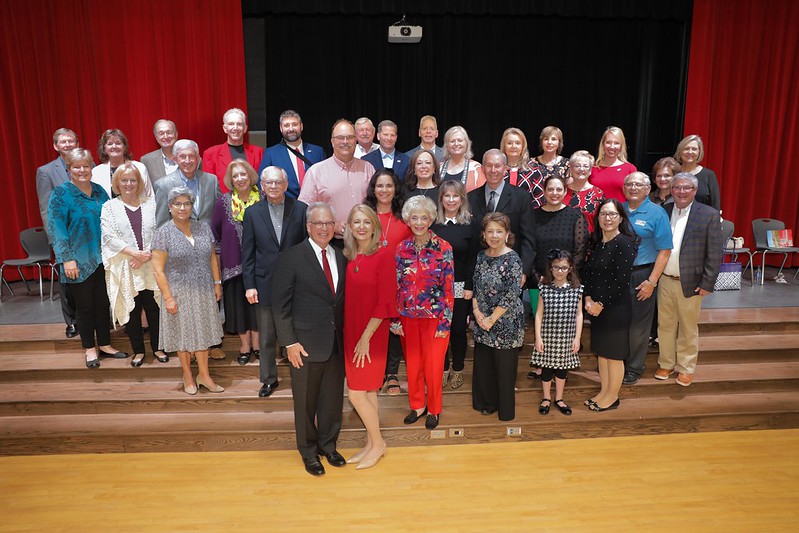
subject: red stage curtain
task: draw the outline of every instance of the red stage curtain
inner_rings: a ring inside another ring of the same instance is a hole
[[[57,2],[46,0],[0,3],[0,77],[3,81],[0,90],[0,129],[3,151],[0,161],[0,187],[5,193],[0,241],[0,258],[24,257],[17,235],[23,228],[41,225],[35,182],[36,168],[55,158],[51,137],[56,128],[67,127],[77,132],[80,144],[96,155],[99,136],[106,128],[118,128],[126,133],[135,159],[157,147],[151,130],[156,119],[163,117],[176,121],[180,137],[194,139],[202,149],[226,140],[221,127],[223,111],[231,107],[246,109],[246,88],[241,5],[239,0],[137,0],[133,2],[121,0]]]
[[[685,124],[685,134],[698,134],[703,138],[706,154],[703,164],[717,173],[720,182],[723,216],[736,224],[736,235],[743,235],[748,246],[754,246],[750,222],[755,218],[774,218],[785,221],[786,227],[794,229],[795,241],[799,238],[799,182],[793,171],[799,156],[799,5],[796,0],[695,0],[694,5]]]

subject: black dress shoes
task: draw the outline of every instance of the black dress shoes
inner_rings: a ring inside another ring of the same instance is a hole
[[[307,459],[303,459],[305,470],[310,474],[314,476],[320,476],[325,474],[325,470],[322,464],[317,456],[315,456]]]
[[[414,423],[427,414],[427,407],[425,407],[422,413],[418,414],[415,410],[411,410],[409,414],[405,417],[403,422],[408,425]]]
[[[426,429],[431,430],[435,429],[439,424],[439,415],[428,414],[426,419],[425,426]]]
[[[77,336],[78,335],[78,331],[76,326],[74,325],[70,325],[66,326],[65,334],[67,338],[73,338]]]
[[[275,382],[270,384],[265,384],[260,388],[259,393],[259,397],[269,397],[278,386],[279,382]]]
[[[562,400],[564,399],[558,399],[557,401],[556,399],[554,404],[561,413],[567,416],[573,415],[572,414],[572,409]]]
[[[335,450],[329,453],[321,452],[325,457],[330,465],[336,467],[342,467],[346,466],[346,459],[338,452]]]
[[[488,416],[492,415],[497,411],[494,409],[484,409],[480,410],[480,412],[481,415]]]
[[[627,371],[624,375],[623,380],[623,384],[628,385],[632,385],[638,382],[640,378],[640,374],[632,371]]]
[[[237,361],[239,365],[245,365],[249,363],[250,359],[250,352],[244,353],[245,352],[240,352],[237,358]]]

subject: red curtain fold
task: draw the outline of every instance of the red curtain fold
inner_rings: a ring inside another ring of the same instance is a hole
[[[99,136],[106,128],[118,128],[126,133],[135,159],[158,147],[151,131],[156,119],[163,117],[175,120],[180,137],[194,139],[203,149],[226,139],[221,127],[223,111],[231,107],[247,108],[241,0],[174,0],[169,2],[148,0],[126,1],[120,0],[57,2],[45,0],[29,0],[25,2],[0,2],[0,77],[3,81],[0,91],[0,138],[3,147],[0,159],[0,186],[11,200],[5,203],[0,238],[0,258],[24,257],[17,235],[23,228],[40,225],[35,179],[36,168],[57,157],[51,142],[53,131],[64,126],[77,132],[80,144],[96,155]]]
[[[720,181],[723,216],[736,224],[736,235],[744,235],[747,246],[754,247],[751,222],[754,218],[773,218],[785,221],[786,227],[794,230],[795,243],[799,238],[799,181],[793,175],[792,169],[799,156],[799,33],[799,3],[794,0],[695,0],[694,5],[684,134],[698,134],[703,138],[706,154],[702,164],[715,171]],[[794,254],[793,265],[799,261]]]

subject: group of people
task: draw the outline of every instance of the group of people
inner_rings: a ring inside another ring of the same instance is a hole
[[[627,161],[624,134],[618,127],[607,128],[600,141],[597,160],[584,149],[564,158],[562,130],[550,125],[539,136],[541,154],[531,158],[523,131],[508,127],[497,147],[475,161],[467,131],[458,125],[448,129],[439,148],[436,118],[427,115],[420,120],[420,146],[404,154],[396,150],[397,125],[384,119],[376,130],[369,119],[337,120],[331,131],[332,156],[302,140],[303,122],[292,109],[279,116],[280,142],[264,150],[245,143],[246,115],[234,108],[222,116],[227,142],[201,152],[194,141],[178,139],[175,123],[161,118],[153,129],[160,148],[135,162],[121,131],[108,129],[100,140],[101,165],[96,167],[71,130],[57,130],[53,141],[60,158],[46,166],[65,171],[69,179],[50,187],[37,175],[42,213],[68,292],[62,302],[76,302],[76,323],[90,369],[99,366],[101,357],[129,357],[110,346],[109,323],[124,324],[133,350],[132,366],[143,364],[145,322],[155,360],[166,362],[176,352],[182,364],[184,392],[223,391],[209,373],[208,359],[220,345],[225,331],[240,337],[239,364],[259,359],[262,398],[279,388],[277,362],[283,351],[290,365],[297,445],[309,474],[324,474],[320,453],[334,467],[356,462],[359,469],[374,466],[387,451],[378,420],[378,391],[400,394],[399,363],[405,359],[409,408],[406,425],[422,419],[429,430],[440,425],[443,388],[462,388],[469,326],[474,336],[473,409],[509,421],[515,417],[515,384],[527,313],[534,316],[535,340],[529,377],[542,380],[543,396],[537,411],[545,416],[553,405],[566,416],[573,413],[563,396],[568,370],[579,367],[584,315],[591,321],[590,349],[597,356],[601,390],[584,404],[594,412],[618,408],[621,383],[634,384],[641,376],[650,338],[658,337],[660,354],[654,378],[666,380],[676,370],[679,385],[691,385],[698,351],[698,314],[702,297],[712,291],[721,259],[718,180],[702,165],[702,139],[692,135],[680,142],[674,157],[658,160],[650,178]],[[365,446],[347,461],[336,451],[346,378],[348,397],[368,430]],[[197,360],[198,375],[192,375],[191,359]]]

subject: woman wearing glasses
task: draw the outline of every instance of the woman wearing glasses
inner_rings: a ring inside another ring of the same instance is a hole
[[[629,224],[629,220],[621,202],[611,198],[601,203],[588,257],[583,273],[583,281],[586,294],[584,308],[591,320],[591,351],[597,355],[601,390],[593,397],[584,402],[595,413],[617,408],[620,403],[619,394],[624,374],[624,361],[629,353],[629,331],[632,314],[631,300],[629,290],[631,274],[637,251],[637,238]]]
[[[209,374],[208,347],[220,344],[223,336],[217,304],[222,295],[220,271],[214,253],[214,237],[207,223],[190,219],[195,196],[194,192],[183,186],[170,189],[167,200],[171,220],[156,231],[152,247],[152,261],[157,283],[162,295],[160,319],[160,346],[164,351],[177,352],[183,371],[183,390],[192,396],[198,392],[198,386],[203,386],[211,392],[222,392],[224,388],[216,384]],[[199,372],[195,382],[191,368],[191,355],[196,357]]]

